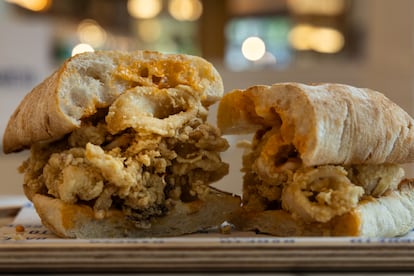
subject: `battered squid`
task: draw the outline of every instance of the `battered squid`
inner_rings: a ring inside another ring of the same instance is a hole
[[[327,222],[334,217],[340,215],[344,214],[356,207],[360,199],[364,193],[364,189],[351,183],[347,176],[347,172],[343,167],[326,165],[315,168],[305,168],[297,170],[293,175],[292,182],[286,184],[282,193],[282,208],[292,213],[295,217],[299,217],[306,222],[316,221],[319,222]]]
[[[349,179],[355,184],[364,188],[365,194],[374,196],[375,197],[379,197],[389,190],[395,190],[398,186],[405,176],[404,169],[400,166],[396,164],[380,164],[375,166],[371,165],[357,165],[347,168],[348,174]]]
[[[260,129],[256,134],[252,143],[244,146],[246,150],[244,157],[244,171],[246,172],[244,188],[244,205],[250,209],[271,210],[281,208],[291,213],[296,217],[308,222],[326,222],[337,216],[344,214],[356,207],[362,196],[368,196],[379,197],[387,192],[397,189],[398,185],[404,177],[404,171],[398,164],[366,164],[347,166],[334,165],[312,166],[305,167],[297,150],[283,135],[278,127]]]
[[[272,128],[272,130],[266,132],[261,140],[263,142],[258,146],[260,153],[258,157],[254,162],[252,166],[253,170],[257,172],[261,179],[269,182],[273,182],[280,179],[280,175],[289,171],[293,171],[299,168],[302,164],[297,152],[293,145],[285,142],[280,132],[277,128]]]
[[[200,116],[207,117],[207,111],[194,96],[189,88],[184,86],[179,86],[176,88],[168,88],[160,89],[153,87],[136,87],[119,96],[111,106],[106,117],[106,121],[108,125],[108,130],[112,133],[117,133],[127,128],[131,127],[137,131],[142,131],[159,134],[159,135],[171,137],[175,135],[178,129],[192,119]]]

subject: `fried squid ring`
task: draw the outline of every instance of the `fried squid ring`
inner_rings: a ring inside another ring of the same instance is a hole
[[[377,165],[357,165],[347,168],[348,174],[348,178],[355,184],[364,188],[365,194],[374,196],[375,197],[379,197],[389,190],[395,190],[398,186],[405,176],[404,169],[397,164],[379,164]]]
[[[337,166],[327,166],[312,168],[301,169],[294,173],[292,182],[287,184],[283,190],[282,195],[282,208],[290,212],[295,216],[301,218],[307,222],[317,221],[318,222],[326,222],[334,217],[348,212],[357,206],[359,200],[364,193],[363,188],[352,184],[347,177],[347,173],[343,167]]]
[[[262,138],[263,142],[261,146],[260,154],[253,164],[252,168],[262,180],[269,182],[274,182],[279,180],[281,174],[286,174],[287,171],[294,171],[301,166],[301,160],[296,150],[292,144],[286,143],[280,133],[279,129],[274,128],[266,133]]]
[[[120,95],[110,107],[106,120],[108,128],[112,135],[130,127],[138,131],[144,132],[155,133],[164,136],[171,137],[175,135],[176,130],[192,119],[200,116],[206,115],[207,111],[185,86],[178,86],[174,88],[159,89],[155,87],[145,87],[137,86]]]

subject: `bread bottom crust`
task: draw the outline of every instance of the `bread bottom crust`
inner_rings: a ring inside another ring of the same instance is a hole
[[[402,181],[397,190],[391,192],[379,198],[372,198],[360,202],[357,208],[343,215],[336,217],[325,223],[306,223],[296,218],[284,210],[248,211],[240,207],[240,197],[213,189],[204,200],[196,200],[192,202],[178,202],[175,206],[166,216],[154,219],[150,228],[139,228],[119,210],[110,210],[103,219],[95,218],[93,209],[86,205],[64,203],[63,201],[40,194],[36,194],[33,198],[33,203],[44,225],[54,232],[58,236],[68,238],[101,238],[174,236],[192,233],[212,227],[218,226],[225,221],[229,221],[235,225],[237,230],[246,231],[256,231],[276,236],[353,236],[376,237],[392,237],[404,235],[414,228],[414,179]]]
[[[243,214],[242,219],[237,221],[237,223],[243,231],[257,231],[261,233],[270,234],[276,236],[288,237],[303,236],[359,236],[360,232],[361,220],[358,212],[354,211],[341,216],[339,216],[326,223],[305,223],[302,221],[296,219],[289,213],[283,210],[267,210],[269,211],[257,212],[248,211]]]
[[[283,210],[270,210],[258,212],[245,210],[239,218],[234,222],[242,231],[256,231],[269,234],[276,236],[353,236],[376,237],[392,237],[404,235],[414,228],[414,179],[406,179],[400,183],[398,190],[392,191],[381,197],[377,198],[371,197],[370,199],[361,201],[355,209],[341,216],[337,216],[325,223],[312,222],[307,224],[299,219],[293,217],[291,213]]]
[[[140,228],[135,225],[132,219],[128,219],[120,210],[109,210],[104,218],[95,218],[93,209],[86,205],[64,203],[62,200],[39,194],[34,195],[32,200],[35,208],[43,224],[58,236],[65,238],[109,238],[174,236],[192,233],[213,227],[218,226],[225,221],[231,221],[234,217],[239,216],[240,208],[240,197],[212,189],[203,201],[199,199],[191,202],[176,202],[176,205],[163,217],[154,218],[151,222],[151,227],[147,228]]]

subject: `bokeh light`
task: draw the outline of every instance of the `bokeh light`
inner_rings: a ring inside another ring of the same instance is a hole
[[[199,19],[202,14],[203,10],[203,6],[200,0],[170,0],[169,2],[168,9],[172,17],[180,21],[194,21],[198,19]]]
[[[338,30],[333,28],[323,27],[319,27],[313,26],[309,24],[298,24],[292,28],[289,34],[289,42],[293,48],[300,51],[311,50],[322,53],[336,53],[342,50],[345,44],[345,39],[343,34]]]
[[[52,0],[7,0],[7,2],[15,4],[29,10],[36,12],[40,12],[48,10],[52,4]]]
[[[129,14],[134,17],[137,18],[145,19],[152,18],[156,16],[161,12],[162,8],[162,1],[160,0],[128,0],[127,5],[127,9]]]
[[[249,60],[252,61],[256,61],[260,59],[265,55],[266,51],[265,43],[264,42],[261,38],[257,37],[249,37],[242,42],[242,47],[241,49],[244,57]]]
[[[98,48],[103,46],[106,40],[107,35],[105,30],[95,21],[90,19],[88,19],[81,21],[81,22],[78,26],[77,31],[79,38],[82,43],[85,43],[90,45],[95,48]]]
[[[310,41],[309,37],[310,38],[315,28],[308,24],[298,24],[292,28],[289,34],[289,41],[293,48],[297,50],[310,50],[311,48]]]
[[[151,43],[156,41],[161,37],[162,27],[160,20],[153,18],[154,19],[141,20],[141,21],[137,23],[137,28],[138,34],[141,40],[147,43]]]
[[[346,8],[347,4],[345,0],[288,0],[287,5],[290,11],[296,14],[302,14],[306,15],[313,14],[329,16],[335,16],[340,14],[344,12]]]
[[[71,55],[73,56],[77,54],[79,54],[85,52],[94,52],[94,48],[90,45],[85,43],[79,43],[81,44],[77,44],[72,50]]]
[[[334,53],[339,52],[343,48],[345,39],[342,33],[335,29],[331,28],[317,28],[312,37],[312,48],[316,51],[322,53]]]

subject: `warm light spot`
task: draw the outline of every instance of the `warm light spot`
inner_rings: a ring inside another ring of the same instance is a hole
[[[203,11],[203,6],[200,0],[170,0],[169,3],[168,9],[172,17],[173,17],[178,20],[183,21],[194,21],[198,19],[201,15]]]
[[[38,12],[45,11],[50,8],[50,7],[52,4],[52,0],[7,0],[7,2],[15,4],[32,11]]]
[[[311,25],[307,24],[298,24],[292,28],[289,34],[289,41],[293,48],[297,50],[310,50],[311,48],[310,42],[310,38],[314,30],[314,29]]]
[[[160,21],[157,19],[148,19],[146,20],[142,20],[138,22],[137,23],[137,28],[138,34],[142,41],[149,43],[157,41],[161,36],[162,25]]]
[[[90,19],[86,19],[81,22],[78,26],[77,30],[79,38],[82,43],[85,43],[90,45],[95,48],[99,48],[100,47],[105,43],[107,35],[105,30],[95,21]]]
[[[289,41],[292,47],[297,50],[301,51],[306,50],[311,50],[322,53],[336,53],[340,51],[344,47],[345,41],[344,35],[339,31],[335,29],[331,28],[323,27],[317,27],[306,24],[300,24],[294,27],[293,27],[289,34]]]
[[[287,3],[289,10],[296,14],[314,14],[331,16],[335,16],[344,12],[346,8],[346,0],[288,0]]]
[[[262,58],[266,52],[266,49],[264,41],[261,38],[257,37],[250,37],[243,41],[241,51],[242,49],[243,56],[247,59],[251,61],[256,61]]]
[[[330,28],[317,28],[314,33],[311,40],[312,49],[318,52],[325,53],[334,53],[338,52],[343,48],[344,44],[344,36],[337,30]]]
[[[127,5],[127,9],[130,15],[136,18],[152,18],[158,15],[162,9],[162,0],[128,0]]]
[[[94,48],[90,45],[85,43],[79,43],[81,44],[77,44],[72,50],[72,51],[71,55],[73,56],[77,54],[79,54],[85,52],[94,52]]]

